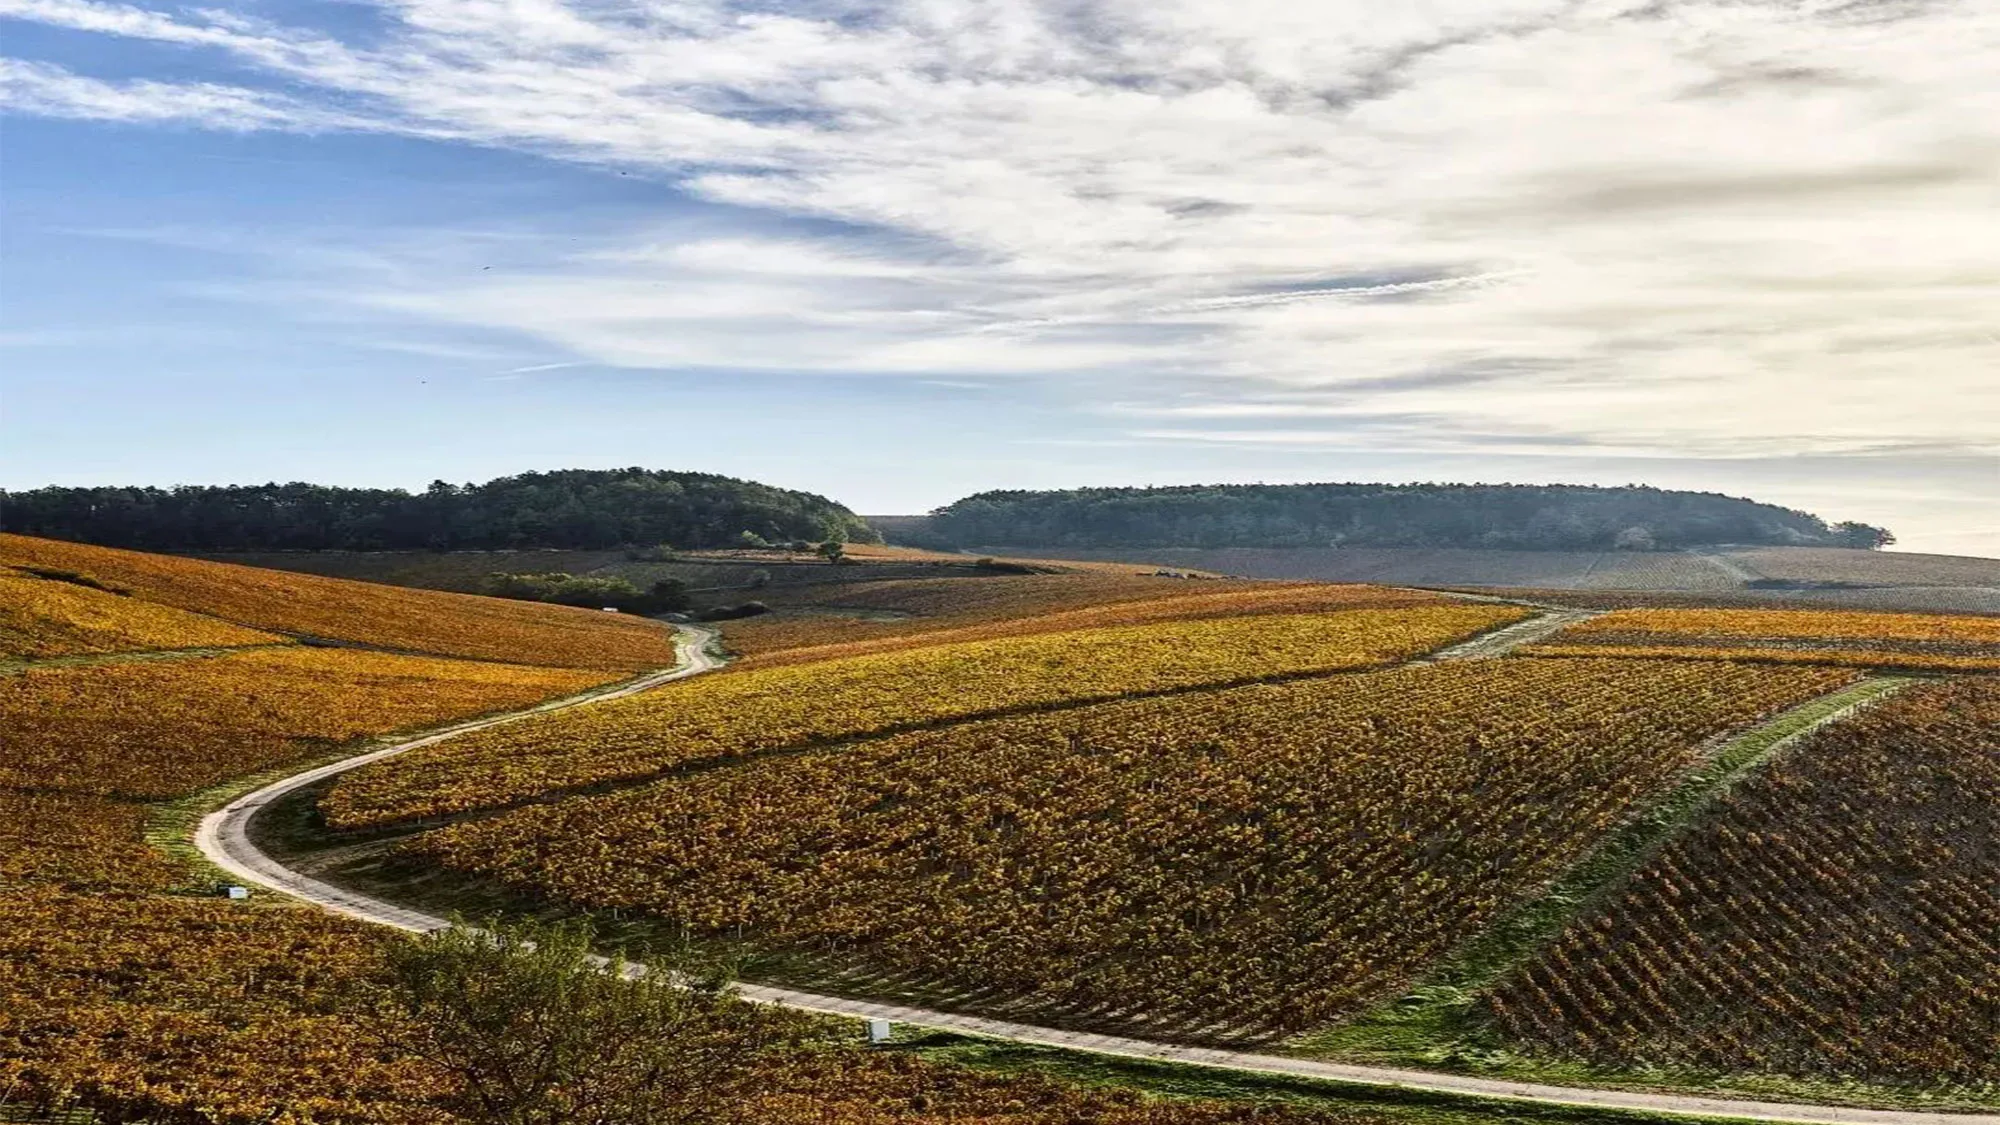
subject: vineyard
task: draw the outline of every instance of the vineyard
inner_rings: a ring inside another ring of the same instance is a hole
[[[2000,668],[2000,619],[1806,611],[1627,608],[1569,628],[1525,658],[1386,667],[1527,616],[1525,610],[1366,587],[1190,582],[1105,572],[845,584],[843,606],[920,615],[903,621],[781,617],[730,625],[748,667],[468,735],[347,776],[322,799],[336,827],[381,826],[472,809],[494,814],[405,838],[393,863],[687,929],[770,975],[848,992],[1192,1041],[1264,1041],[1379,1008],[1674,788],[1733,731],[1858,679],[1845,663]],[[642,620],[0,536],[0,1103],[77,1098],[113,1119],[175,1124],[451,1125],[435,1103],[453,1075],[374,1046],[353,998],[381,969],[382,932],[305,909],[209,898],[204,876],[149,843],[165,801],[383,735],[521,707],[671,661],[667,631]],[[1967,1090],[2000,1084],[2000,678],[1970,677],[1921,685],[1790,748],[1651,858],[1617,898],[1593,905],[1475,1007],[1491,1043],[1610,1068],[1675,1067]],[[1353,1110],[1171,1099],[822,1044],[757,1063],[743,1117],[767,1125],[1238,1125],[1389,1125]],[[299,636],[428,653],[298,645]]]
[[[4,537],[0,547],[12,565],[69,572],[59,578],[5,571],[0,629],[16,668],[0,679],[0,1094],[9,1106],[51,1098],[161,1125],[314,1120],[322,1125],[445,1125],[433,1102],[452,1076],[372,1049],[349,1004],[353,986],[376,973],[382,932],[316,912],[188,895],[191,871],[145,842],[156,804],[238,775],[322,754],[351,740],[525,705],[615,679],[613,670],[527,666],[305,646],[170,604],[177,602],[277,628],[360,638],[392,631],[412,645],[498,650],[514,643],[491,619],[427,622],[460,606],[403,590],[340,601],[350,584],[319,586],[285,575],[231,589],[232,568]],[[829,1125],[989,1118],[1031,1125],[1088,1118],[1132,1125],[1221,1125],[1254,1119],[1280,1125],[1365,1121],[1356,1114],[1254,1109],[1225,1103],[1170,1101],[830,1049],[772,1061],[758,1074],[759,1102],[744,1111],[759,1122]],[[530,619],[514,636],[600,664],[603,644],[563,647],[564,635]],[[47,658],[187,649],[172,660],[37,663]]]
[[[1358,610],[1320,615],[1281,615],[1234,621],[1172,622],[975,642],[705,677],[598,706],[556,714],[460,738],[343,776],[321,803],[330,825],[346,829],[517,803],[550,792],[649,778],[669,768],[1001,711],[1112,699],[1126,695],[1370,667],[1398,661],[1526,615],[1516,607],[1448,605],[1404,610]]]
[[[205,615],[248,628],[416,652],[503,662],[630,672],[674,663],[670,634],[655,622],[589,610],[373,584],[0,534],[0,566],[62,571],[126,593],[130,599]]]
[[[937,615],[897,621],[858,621],[833,617],[755,618],[723,626],[730,650],[744,654],[750,667],[767,667],[968,641],[1170,621],[1338,611],[1363,608],[1403,608],[1449,604],[1437,595],[1364,586],[1284,584],[1233,584],[1217,592],[1211,585],[1167,582],[1154,578],[1107,581],[1100,575],[1021,578],[949,579],[876,584],[895,589],[871,589],[842,597],[851,609],[884,608]],[[1106,600],[1101,604],[1067,605],[1078,594],[1097,594]],[[1117,597],[1137,590],[1146,597]]]
[[[1684,662],[1494,661],[1442,665],[1103,705],[1079,711],[993,720],[709,772],[622,793],[530,808],[421,836],[405,845],[408,856],[568,903],[640,910],[709,937],[747,936],[759,951],[797,956],[870,989],[916,985],[979,1007],[1206,1039],[1258,1038],[1313,1026],[1402,984],[1695,763],[1707,739],[1849,681],[1847,672]]]
[[[2000,1080],[2000,695],[2000,681],[1964,680],[1922,686],[1817,735],[1728,799],[1700,830],[1681,838],[1636,877],[1625,895],[1571,928],[1552,950],[1488,1001],[1488,1014],[1510,1036],[1543,1049],[1612,1065],[1673,1065],[1935,1086],[1943,1082],[1990,1088]]]
[[[144,841],[154,802],[175,798],[230,777],[317,754],[349,740],[527,704],[615,678],[602,671],[515,666],[345,650],[279,647],[165,661],[28,666],[0,678],[0,1087],[10,1099],[71,1091],[101,1110],[169,1121],[269,1122],[275,1105],[328,1122],[438,1122],[420,1103],[443,1076],[371,1054],[338,1006],[343,982],[368,972],[381,939],[373,929],[314,912],[224,902],[179,894],[191,873]],[[90,637],[98,646],[188,639],[156,628],[221,628],[201,617],[179,623],[176,611],[104,593],[132,613]],[[73,622],[104,619],[47,613],[39,601],[29,636],[77,637]],[[204,642],[243,639],[212,631]]]
[[[1966,671],[2000,670],[2000,617],[1801,610],[1624,608],[1566,628],[1548,642],[1526,650],[1530,656],[1617,656],[1649,658],[1733,659]]]
[[[283,643],[286,638],[68,581],[32,575],[22,571],[0,570],[0,661],[156,650]]]
[[[363,1046],[359,1028],[337,1008],[346,987],[371,972],[382,937],[378,931],[316,912],[158,894],[85,893],[42,886],[0,886],[0,1088],[15,1096],[69,1092],[99,1110],[135,1115],[124,1119],[247,1124],[272,1120],[275,1106],[320,1122],[380,1125],[443,1125],[440,1115],[421,1110],[421,1101],[444,1077],[414,1063],[378,1057]]]
[[[614,678],[604,673],[432,659],[381,653],[286,647],[175,661],[33,668],[0,679],[0,729],[5,729],[9,752],[0,762],[0,787],[152,799],[167,797],[371,734],[435,724],[459,716],[516,708],[550,696],[573,693]]]

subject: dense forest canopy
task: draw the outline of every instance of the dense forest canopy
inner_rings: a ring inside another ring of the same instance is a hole
[[[712,474],[632,469],[538,471],[464,486],[437,481],[424,491],[332,487],[303,483],[227,486],[45,488],[0,494],[0,527],[8,531],[112,546],[160,550],[323,550],[555,548],[588,549],[661,544],[692,548],[733,545],[746,531],[769,540],[875,540],[874,532],[849,509],[820,496]]]
[[[1827,524],[1815,515],[1724,495],[1630,486],[1428,484],[1237,485],[984,492],[936,510],[903,538],[915,542],[962,547],[1452,547],[1526,549],[1669,549],[1722,544],[1762,544],[1878,547],[1894,540],[1885,530],[1858,523]]]

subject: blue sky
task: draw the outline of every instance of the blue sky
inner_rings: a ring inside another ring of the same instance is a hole
[[[1437,0],[1387,9],[1361,0],[888,0],[744,4],[721,0],[249,0],[225,9],[85,0],[0,1],[0,485],[308,480],[412,487],[549,467],[643,465],[724,472],[827,493],[865,512],[916,512],[983,488],[1242,480],[1566,480],[1722,490],[1896,528],[1908,549],[2000,555],[2000,73],[2000,11],[1976,1]]]

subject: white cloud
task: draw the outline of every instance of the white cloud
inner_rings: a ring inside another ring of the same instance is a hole
[[[213,53],[272,87],[102,81],[34,62],[8,69],[11,103],[22,112],[247,128],[366,128],[495,145],[656,173],[711,201],[845,224],[840,235],[652,228],[528,265],[442,278],[418,258],[352,275],[338,296],[417,317],[520,330],[581,359],[609,364],[1090,378],[1199,389],[1159,439],[1257,443],[1346,440],[1397,449],[1497,448],[1737,456],[1924,448],[2000,454],[2000,381],[1992,378],[2000,304],[2000,7],[1978,0],[1892,6],[1848,0],[1445,0],[1387,5],[1360,0],[823,0],[786,6],[690,0],[610,6],[559,0],[402,0],[379,8],[388,30],[359,35],[83,0],[0,0],[11,17]],[[1243,428],[1305,417],[1326,431]]]
[[[50,64],[0,58],[0,107],[43,116],[152,124],[178,122],[225,130],[353,127],[352,119],[321,112],[257,90],[207,83],[171,83],[147,81],[110,82],[80,76]]]

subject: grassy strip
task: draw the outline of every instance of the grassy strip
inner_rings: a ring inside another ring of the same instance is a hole
[[[1008,1074],[1030,1074],[1085,1086],[1136,1089],[1158,1097],[1214,1099],[1389,1119],[1419,1125],[1492,1125],[1497,1120],[1547,1123],[1551,1125],[1644,1125],[1648,1123],[1721,1121],[1725,1118],[1667,1115],[1478,1096],[1142,1059],[1023,1044],[944,1032],[904,1030],[887,1049],[912,1053],[932,1062]]]
[[[1660,846],[1687,827],[1716,799],[1785,744],[1800,737],[1852,707],[1875,701],[1914,682],[1908,678],[1877,676],[1787,710],[1722,745],[1713,756],[1655,806],[1622,825],[1538,895],[1523,902],[1453,954],[1406,995],[1337,1026],[1303,1036],[1289,1045],[1295,1053],[1366,1061],[1426,1065],[1499,1065],[1508,1059],[1478,1035],[1470,1019],[1479,993],[1499,981],[1551,941],[1566,925],[1624,885]]]

